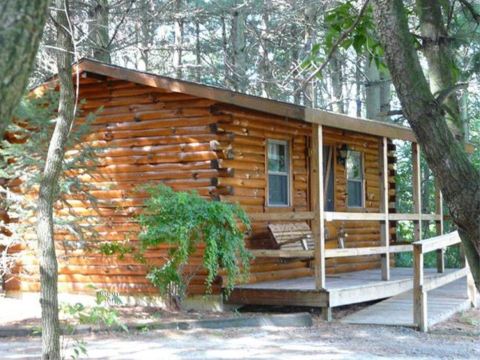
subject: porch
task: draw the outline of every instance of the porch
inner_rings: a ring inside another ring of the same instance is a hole
[[[329,321],[331,308],[347,305],[377,300],[388,299],[353,314],[342,321],[351,323],[388,325],[417,326],[414,321],[413,291],[414,287],[413,268],[391,268],[391,279],[387,282],[379,280],[379,270],[367,270],[327,276],[325,289],[316,290],[314,277],[305,277],[294,279],[261,282],[253,284],[237,285],[227,300],[228,304],[294,306],[318,307],[326,309],[325,316]],[[437,273],[436,269],[425,269],[425,282],[438,282],[444,275],[458,279],[433,291],[428,300],[429,310],[427,323],[431,326],[458,311],[465,310],[471,305],[468,295],[466,275],[457,269],[446,269],[443,274]]]
[[[251,250],[256,258],[303,259],[308,260],[313,270],[311,276],[285,280],[266,281],[237,285],[227,301],[234,304],[279,305],[322,307],[326,319],[331,319],[331,308],[346,305],[389,298],[412,291],[410,311],[413,315],[412,325],[424,330],[428,329],[428,309],[427,292],[452,283],[460,279],[466,279],[463,288],[465,300],[472,305],[476,304],[476,293],[467,265],[460,269],[446,269],[444,255],[446,247],[460,245],[460,239],[457,232],[444,234],[444,225],[442,193],[436,188],[435,212],[422,213],[422,185],[420,147],[411,136],[407,136],[402,132],[389,131],[384,133],[382,128],[376,129],[379,140],[379,160],[380,208],[375,210],[364,208],[347,211],[326,211],[326,192],[324,166],[322,125],[313,124],[313,131],[309,173],[310,207],[311,211],[299,212],[274,212],[250,214],[252,221],[277,222],[288,222],[305,221],[310,224],[315,248],[306,250],[259,249]],[[412,150],[412,179],[413,213],[398,213],[390,196],[392,177],[390,162],[391,152],[389,145],[389,139],[398,139],[411,142]],[[335,222],[376,222],[380,224],[379,246],[327,248],[325,236],[326,223],[331,221]],[[326,259],[353,257],[377,256],[381,258],[379,269],[350,272],[333,275],[328,275],[326,271]],[[414,224],[414,243],[396,243],[391,233],[392,225],[400,221],[408,221]],[[392,255],[402,252],[412,252],[414,261],[413,268],[398,268],[393,266]],[[437,256],[437,267],[433,269],[424,269],[424,255],[428,252],[435,252]],[[435,224],[437,236],[427,239],[422,239],[422,227]]]

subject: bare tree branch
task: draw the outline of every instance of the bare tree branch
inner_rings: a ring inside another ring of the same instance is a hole
[[[120,21],[116,27],[112,36],[107,46],[107,48],[110,48],[111,45],[114,40],[115,39],[118,32],[118,31],[126,18],[132,7],[135,0],[131,0],[129,5],[123,16]]]
[[[474,7],[469,1],[465,0],[458,0],[470,13],[473,18],[477,24],[480,24],[480,13],[478,13]]]
[[[437,102],[441,104],[454,92],[461,89],[467,89],[468,87],[468,83],[462,82],[463,83],[458,83],[446,89],[444,89],[434,94]]]

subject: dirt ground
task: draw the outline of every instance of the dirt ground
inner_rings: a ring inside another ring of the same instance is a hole
[[[200,329],[184,331],[156,331],[145,328],[143,332],[131,333],[113,333],[78,337],[77,340],[85,341],[88,355],[80,358],[99,359],[233,359],[306,359],[408,359],[412,358],[425,359],[480,359],[480,310],[472,310],[457,315],[449,320],[436,326],[427,334],[420,333],[412,329],[401,327],[364,326],[348,325],[335,321],[326,324],[314,311],[314,326],[310,328],[254,328],[211,330]],[[40,348],[40,339],[36,337],[0,339],[0,359],[37,359]],[[121,312],[124,320],[141,319],[146,320],[198,318],[233,315],[229,313],[220,315],[213,313],[168,313],[149,308],[128,308]],[[340,309],[333,313],[336,320],[356,309],[349,307]],[[63,343],[67,353],[74,349],[74,339],[66,339]],[[267,309],[247,309],[248,314]],[[285,309],[281,311],[292,311],[297,309]],[[281,309],[269,309],[276,312]]]
[[[281,359],[385,359],[476,359],[480,358],[479,327],[471,323],[471,314],[464,314],[450,324],[443,324],[428,334],[423,334],[408,328],[397,327],[359,326],[347,325],[336,322],[328,323],[317,320],[313,328],[253,328],[218,330],[160,331],[150,331],[132,334],[117,333],[109,335],[92,336],[84,338],[88,353],[85,358],[96,359],[227,359]],[[36,338],[0,339],[0,359],[37,359],[40,347],[40,339]],[[455,333],[447,333],[449,328],[456,329]],[[472,317],[479,317],[478,310]],[[466,326],[465,331],[457,329]]]
[[[188,312],[170,311],[153,307],[131,306],[123,306],[115,308],[118,313],[121,323],[145,323],[167,321],[196,320],[203,319],[214,319],[219,318],[230,317],[234,314],[229,312],[187,311]],[[0,298],[0,327],[5,326],[39,326],[41,313],[39,302],[33,299]],[[72,320],[62,312],[60,315],[61,320]]]

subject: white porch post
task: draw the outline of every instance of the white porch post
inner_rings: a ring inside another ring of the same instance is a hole
[[[312,223],[312,231],[314,238],[314,245],[315,243],[314,254],[315,284],[316,290],[325,289],[325,242],[324,219],[324,205],[323,153],[323,129],[321,125],[313,124],[313,131],[311,153],[311,204],[315,217]]]

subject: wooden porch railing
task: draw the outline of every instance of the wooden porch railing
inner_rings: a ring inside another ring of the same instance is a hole
[[[294,257],[313,258],[315,273],[315,286],[317,290],[324,289],[326,283],[325,276],[326,270],[324,261],[328,258],[369,255],[381,255],[381,278],[387,282],[390,278],[390,253],[413,251],[412,245],[390,245],[390,221],[414,221],[414,237],[417,241],[422,239],[422,222],[435,221],[438,235],[443,234],[443,218],[442,195],[436,186],[436,214],[422,214],[420,150],[418,143],[412,142],[412,154],[413,213],[406,214],[390,213],[389,179],[390,173],[388,160],[389,154],[387,137],[382,137],[379,144],[380,192],[380,204],[378,213],[356,212],[325,212],[323,168],[323,126],[318,124],[312,124],[312,140],[310,158],[310,205],[311,211],[305,212],[273,213],[261,213],[251,215],[252,220],[263,221],[285,221],[306,220],[311,221],[312,231],[315,243],[314,250],[287,252],[280,250],[255,250],[253,255],[265,257]],[[380,246],[364,248],[332,249],[325,249],[325,221],[380,221]],[[444,260],[443,251],[440,247],[437,253],[437,262],[439,269],[443,269]]]
[[[424,277],[424,254],[446,248],[453,245],[459,244],[461,241],[457,231],[448,234],[442,235],[424,240],[417,241],[413,243],[413,262],[414,268],[413,301],[414,323],[420,330],[424,332],[428,331],[428,308],[427,295],[428,291],[432,290],[445,285],[465,276],[467,276],[468,297],[472,305],[476,306],[476,289],[471,278],[471,274],[466,261],[465,262],[466,266],[460,269],[427,279]]]
[[[329,249],[325,249],[323,258],[330,258],[349,257],[371,255],[378,255],[413,251],[413,244],[396,245],[367,247]],[[251,221],[290,221],[313,220],[315,216],[314,212],[283,212],[279,213],[254,213],[250,215]],[[386,215],[383,213],[359,213],[337,212],[325,212],[325,221],[385,221]],[[261,249],[251,251],[255,256],[260,257],[304,258],[314,258],[314,250],[283,250]],[[440,221],[442,216],[435,214],[422,214],[400,213],[388,214],[388,219],[398,221],[410,221],[420,219],[423,221]]]

